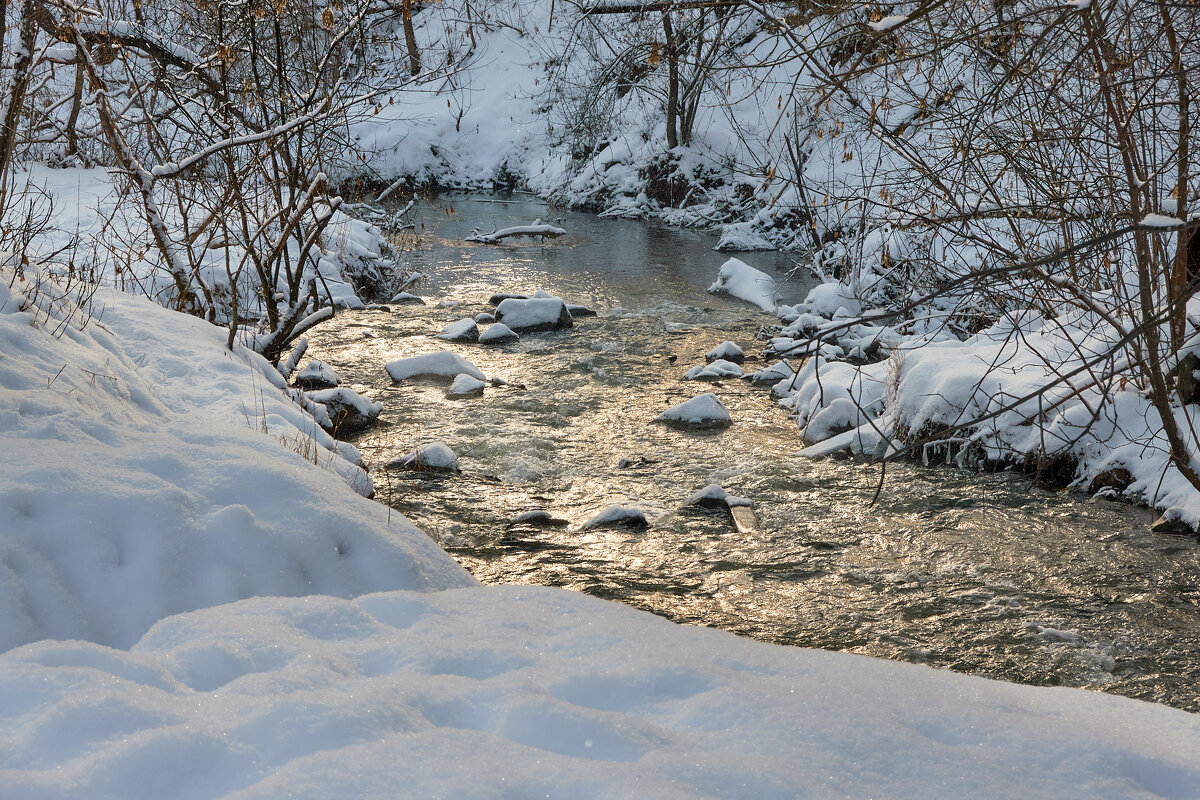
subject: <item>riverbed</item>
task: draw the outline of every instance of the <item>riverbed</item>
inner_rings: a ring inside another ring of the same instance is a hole
[[[428,276],[414,289],[427,303],[343,313],[310,335],[310,356],[332,363],[349,386],[385,405],[380,424],[352,440],[369,460],[379,499],[415,521],[483,582],[564,586],[637,606],[685,623],[717,627],[771,642],[856,652],[1039,685],[1084,686],[1200,711],[1200,549],[1195,538],[1153,534],[1146,510],[1033,487],[1027,477],[892,464],[875,503],[880,467],[859,461],[799,459],[800,431],[764,388],[736,378],[709,384],[681,379],[714,346],[731,340],[746,350],[745,372],[763,368],[761,333],[776,320],[750,304],[706,292],[723,260],[708,233],[553,209],[530,196],[447,196],[418,204],[396,241],[408,264]],[[436,339],[445,324],[491,311],[489,295],[544,290],[597,311],[566,331],[525,335],[515,344],[491,347]],[[488,387],[481,397],[453,398],[438,383],[393,384],[383,368],[386,361],[441,349],[453,350],[508,385]],[[686,432],[651,422],[665,408],[707,390],[720,396],[735,422],[721,432]],[[382,469],[387,461],[419,445],[442,440],[458,454],[462,473],[440,476]],[[727,512],[683,507],[688,497],[711,482],[751,501],[754,527],[739,533]],[[537,218],[567,230],[563,238],[486,246],[463,241],[474,230],[528,223]],[[737,256],[778,278],[784,303],[801,300],[814,281],[778,252]],[[651,522],[646,529],[582,527],[595,513],[612,504],[640,508]],[[539,509],[566,523],[563,527],[510,526],[514,516]]]

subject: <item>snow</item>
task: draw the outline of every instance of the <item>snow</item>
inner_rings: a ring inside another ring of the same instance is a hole
[[[386,363],[385,368],[394,381],[399,382],[415,378],[424,378],[452,380],[460,374],[466,374],[481,380],[485,379],[484,373],[468,360],[452,352],[445,350],[396,360]]]
[[[726,225],[723,229],[718,242],[713,249],[722,252],[743,252],[772,250],[776,249],[774,245],[762,235],[752,222],[740,222]]]
[[[501,301],[496,308],[496,319],[516,332],[556,330],[573,327],[573,319],[563,300],[557,297],[533,297],[524,299],[508,298]]]
[[[890,30],[900,25],[908,20],[908,15],[891,15],[882,17],[880,20],[866,23],[868,27],[877,32],[882,32]]]
[[[774,311],[776,306],[775,301],[776,284],[772,277],[735,258],[731,258],[720,267],[716,281],[707,290],[712,293],[724,293],[758,306],[765,311]]]
[[[693,798],[844,797],[1113,798],[1194,796],[1200,773],[1194,757],[1200,719],[1185,712],[1079,690],[1017,686],[865,657],[766,645],[707,628],[678,625],[613,603],[558,589],[516,586],[420,593],[397,591],[356,598],[259,598],[164,619],[127,652],[84,642],[42,642],[0,655],[5,793],[26,800],[68,797],[354,797],[362,800],[436,797]]]
[[[425,305],[424,299],[417,295],[403,291],[393,295],[389,302],[393,304],[402,304]]]
[[[446,325],[436,338],[448,341],[463,341],[474,342],[479,340],[479,328],[474,318],[464,318]]]
[[[737,364],[720,358],[704,366],[696,366],[690,369],[682,376],[684,380],[718,380],[742,377],[742,368]]]
[[[672,407],[656,417],[654,421],[699,428],[719,428],[728,426],[732,421],[728,411],[718,397],[711,393],[705,393]]]
[[[442,442],[436,442],[420,447],[414,451],[391,461],[387,464],[387,468],[401,468],[442,472],[458,472],[458,466],[457,457],[448,445]]]
[[[1184,220],[1178,218],[1156,213],[1149,213],[1142,218],[1139,223],[1140,227],[1155,228],[1173,228],[1182,226],[1185,224]]]
[[[480,336],[479,341],[483,344],[498,344],[514,342],[519,340],[519,335],[515,332],[506,324],[497,322],[489,326]]]
[[[295,384],[307,388],[330,388],[338,386],[341,382],[341,378],[331,366],[319,360],[310,360],[306,367],[296,374],[294,380]]]
[[[588,530],[600,527],[611,526],[638,527],[646,527],[648,523],[644,512],[640,509],[615,505],[610,505],[586,521],[583,526],[584,530]]]
[[[460,374],[455,378],[450,387],[449,392],[452,395],[466,396],[482,394],[487,384],[483,381],[466,374]]]
[[[465,240],[469,242],[492,244],[497,243],[506,238],[515,237],[531,237],[554,238],[566,235],[566,230],[550,225],[542,223],[540,219],[529,225],[513,226],[486,233],[477,230]]]
[[[308,392],[308,397],[313,401],[326,407],[331,423],[329,427],[335,432],[343,434],[370,426],[375,423],[382,410],[382,405],[363,397],[345,386]]]
[[[92,300],[97,316],[80,331],[81,314],[63,327],[64,305],[20,311],[30,300],[8,287],[9,276],[0,281],[0,580],[0,651],[42,638],[80,639],[129,648],[158,620],[169,615],[258,595],[354,595],[387,589],[437,589],[473,583],[465,573],[408,522],[357,495],[371,490],[353,447],[337,445],[287,393],[281,376],[265,361],[242,346],[227,352],[222,329],[120,292],[101,289]]]
[[[1190,797],[1200,783],[1200,715],[1084,690],[1021,686],[860,656],[771,645],[662,618],[567,590],[524,586],[482,587],[402,516],[357,495],[342,478],[354,450],[338,448],[289,397],[275,368],[244,348],[226,351],[221,329],[112,290],[98,292],[93,306],[103,317],[89,322],[68,305],[23,297],[0,280],[0,699],[0,774],[5,798],[41,798],[492,797],[936,797]],[[1036,634],[1067,641],[1072,632],[1039,623]],[[447,463],[445,445],[426,445],[429,463]]]
[[[737,364],[743,363],[745,358],[745,354],[741,347],[731,341],[724,341],[704,354],[706,361],[710,363],[719,360],[723,360]]]

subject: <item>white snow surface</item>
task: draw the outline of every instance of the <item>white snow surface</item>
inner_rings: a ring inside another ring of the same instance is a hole
[[[648,524],[645,514],[641,509],[616,505],[611,505],[596,514],[584,523],[583,528],[587,530],[608,525],[644,526]]]
[[[359,798],[841,798],[845,797],[1106,798],[1194,797],[1200,774],[1195,756],[1200,717],[1140,702],[1074,690],[1018,686],[860,656],[771,646],[706,628],[682,626],[619,605],[558,589],[516,586],[420,593],[397,591],[356,598],[259,598],[164,619],[127,652],[82,642],[41,642],[0,655],[1,734],[6,744],[0,755],[6,796],[17,798]]]
[[[698,365],[691,368],[681,377],[685,380],[716,380],[742,377],[742,369],[738,364],[722,359],[717,359],[705,365]]]
[[[311,360],[304,368],[296,374],[295,379],[296,383],[315,383],[330,387],[337,386],[341,383],[341,379],[337,372],[331,366],[320,360]]]
[[[449,392],[454,395],[469,395],[482,393],[487,384],[485,382],[467,374],[460,374],[455,378],[450,387]]]
[[[458,471],[457,457],[451,448],[443,442],[434,442],[418,448],[414,451],[396,459],[388,465],[420,470],[425,469],[437,471]]]
[[[485,379],[484,373],[471,362],[452,352],[446,350],[395,360],[386,364],[385,368],[394,381],[401,381],[416,378],[431,378],[451,380],[461,374],[466,374],[481,380]]]
[[[727,341],[722,342],[705,354],[706,361],[711,362],[719,360],[733,361],[735,362],[744,358],[745,354],[742,348],[732,341]]]
[[[441,332],[437,335],[437,338],[449,341],[477,341],[479,338],[479,328],[474,318],[464,318],[451,323],[445,326]]]
[[[707,290],[712,293],[724,293],[758,306],[765,311],[774,311],[776,307],[775,299],[776,283],[772,277],[736,258],[730,258],[720,268],[716,280]]]
[[[763,644],[707,628],[680,626],[646,613],[561,589],[479,586],[427,537],[396,514],[353,493],[329,464],[351,464],[286,394],[282,378],[256,354],[225,350],[222,330],[112,290],[96,296],[102,322],[61,326],[70,303],[31,305],[4,281],[0,283],[0,791],[5,798],[526,798],[1018,797],[1027,798],[1193,798],[1200,783],[1200,717],[1157,705],[1073,689],[1025,687],[864,657]]]
[[[725,426],[731,424],[731,418],[727,409],[714,393],[704,393],[672,407],[657,416],[655,421],[689,425],[699,427],[710,427]]]
[[[484,344],[518,340],[519,336],[513,330],[503,323],[495,322],[488,327],[480,336],[479,341]]]
[[[222,329],[118,291],[99,290],[93,306],[98,315],[81,332],[76,324],[61,325],[62,311],[19,311],[24,299],[0,280],[0,596],[0,650],[42,638],[83,639],[121,647],[133,645],[155,621],[168,615],[258,595],[324,594],[346,596],[392,588],[444,588],[472,583],[466,574],[401,517],[359,497],[344,481],[366,476],[288,395],[281,376],[265,360],[241,347],[227,352]]]
[[[502,301],[496,308],[496,319],[518,333],[539,328],[555,326],[570,327],[573,320],[562,298],[550,296],[542,297],[535,296],[526,299],[509,298]]]

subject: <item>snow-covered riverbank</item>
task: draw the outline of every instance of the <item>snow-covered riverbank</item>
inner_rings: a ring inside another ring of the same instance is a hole
[[[794,797],[798,796],[1193,797],[1199,784],[1200,718],[1168,708],[1084,691],[1024,687],[849,655],[769,646],[711,630],[682,627],[624,607],[560,590],[480,587],[418,529],[348,487],[355,470],[279,387],[269,365],[246,351],[227,352],[220,329],[116,291],[97,292],[89,321],[44,285],[40,294],[6,276],[0,307],[2,421],[0,503],[4,580],[0,704],[4,742],[0,773],[8,797],[527,797]]]

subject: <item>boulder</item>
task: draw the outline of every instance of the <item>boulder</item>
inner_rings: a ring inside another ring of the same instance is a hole
[[[449,394],[457,396],[478,396],[482,395],[487,384],[483,381],[466,374],[459,374],[454,380],[449,389]]]
[[[562,298],[546,297],[535,298],[519,299],[511,298],[503,300],[496,308],[496,319],[518,333],[562,330],[573,326],[573,319]]]
[[[337,387],[341,382],[341,378],[331,366],[319,360],[310,360],[303,370],[296,374],[294,381],[296,386],[307,390],[324,389]]]
[[[479,339],[479,343],[491,345],[511,343],[519,341],[520,336],[507,325],[503,323],[494,323],[487,328],[481,335]]]
[[[410,379],[421,378],[452,381],[460,374],[466,374],[481,380],[485,380],[485,374],[469,361],[449,351],[439,351],[388,362],[384,367],[395,382],[399,382]]]
[[[729,426],[732,420],[727,409],[715,394],[705,393],[672,407],[655,418],[654,422],[662,422],[676,427],[696,429],[721,429]]]
[[[478,342],[480,334],[479,329],[474,319],[470,318],[464,318],[451,323],[444,328],[437,338],[448,341],[471,342]]]
[[[582,527],[586,530],[601,527],[612,527],[643,528],[647,527],[648,522],[643,511],[635,508],[613,505],[608,507],[588,520]]]
[[[718,380],[742,377],[742,368],[733,362],[722,360],[716,360],[704,367],[698,366],[694,367],[683,375],[683,380]]]
[[[415,451],[388,462],[384,468],[397,468],[433,472],[459,472],[456,454],[444,443],[438,441],[419,448]]]
[[[586,317],[597,317],[597,312],[585,306],[576,304],[568,304],[567,308],[572,317],[575,319]]]
[[[735,343],[731,341],[725,341],[720,344],[705,354],[706,362],[711,363],[718,360],[722,360],[740,365],[744,363],[745,359],[744,351]]]
[[[518,515],[508,522],[507,527],[520,526],[558,528],[567,527],[567,521],[553,516],[547,511],[539,509],[525,512]]]
[[[426,305],[425,300],[419,296],[406,292],[399,292],[390,299],[389,303],[396,304]]]
[[[495,293],[488,298],[488,303],[493,306],[497,306],[506,299],[527,299],[529,295],[506,293]]]
[[[336,435],[342,435],[364,429],[374,424],[382,410],[382,405],[368,400],[350,389],[342,387],[314,391],[307,394],[309,399],[325,407],[329,417],[327,430]]]

